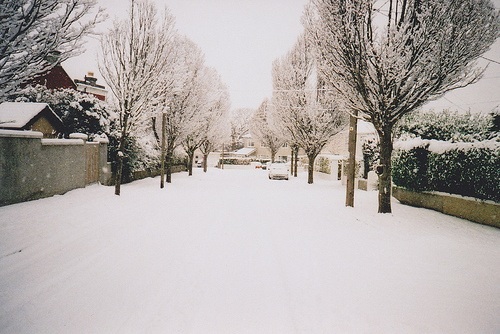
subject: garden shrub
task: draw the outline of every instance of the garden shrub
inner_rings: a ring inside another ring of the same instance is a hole
[[[61,119],[64,125],[65,131],[61,136],[68,138],[69,134],[77,132],[88,135],[89,141],[93,141],[93,139],[104,135],[109,135],[111,123],[114,117],[114,113],[108,105],[91,94],[76,91],[72,89],[58,89],[54,90],[46,88],[45,86],[38,85],[36,86],[28,86],[8,98],[10,101],[19,102],[38,102],[47,103]]]
[[[393,162],[393,181],[396,185],[417,191],[429,190],[438,191],[500,202],[500,150],[500,142],[492,140],[472,143],[454,143],[440,141],[419,139],[397,144]]]
[[[426,148],[417,147],[410,150],[403,150],[397,151],[393,158],[392,167],[392,174],[393,182],[398,185],[414,191],[424,191],[429,189],[427,173],[428,157],[429,153]]]
[[[471,148],[466,150],[458,149],[450,150],[439,154],[435,153],[430,154],[428,173],[429,182],[434,190],[440,191],[483,199],[488,199],[500,202],[500,167],[500,162],[499,149],[495,150],[486,148]]]
[[[134,180],[134,172],[141,171],[152,171],[159,170],[161,165],[160,152],[158,147],[151,142],[155,140],[147,136],[134,136],[132,135],[127,138],[123,152],[124,154],[122,174],[122,183],[128,183]],[[117,165],[116,155],[117,155],[119,144],[120,133],[117,122],[112,122],[112,130],[108,137],[109,141],[108,148],[108,159],[111,163],[112,171],[113,175],[116,175]],[[184,163],[184,157],[179,157],[174,154],[173,161],[173,165]]]
[[[432,140],[459,142],[467,142],[482,141],[494,138],[497,134],[494,127],[495,121],[495,113],[486,114],[478,113],[453,111],[445,109],[440,112],[421,110],[407,114],[399,121],[395,128],[396,137],[400,138],[404,137],[417,138]]]
[[[249,165],[251,160],[249,158],[227,157],[225,158],[219,160],[219,161],[224,164],[227,165]]]
[[[319,156],[317,161],[316,163],[318,167],[318,171],[323,173],[330,174],[331,174],[331,170],[330,165],[331,163],[329,158],[327,157],[323,157]]]
[[[377,138],[375,137],[366,137],[362,143],[363,163],[363,178],[367,180],[369,171],[374,171],[380,157],[380,151]]]

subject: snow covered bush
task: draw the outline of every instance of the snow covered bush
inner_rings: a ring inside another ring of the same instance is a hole
[[[487,140],[499,135],[494,129],[493,125],[494,121],[494,114],[488,114],[465,112],[453,111],[446,109],[440,112],[430,111],[418,111],[404,116],[398,123],[395,130],[396,137],[404,137],[441,140],[454,142],[461,141],[467,142]]]
[[[363,178],[366,179],[368,178],[368,172],[375,170],[375,166],[378,162],[380,156],[380,152],[378,144],[377,138],[373,137],[366,137],[362,144],[363,162]]]
[[[455,143],[447,141],[425,140],[418,138],[395,143],[396,153],[393,158],[393,181],[395,185],[417,191],[438,191],[500,202],[500,168],[500,141],[494,140],[467,143],[463,142]]]
[[[428,161],[428,156],[429,152],[424,148],[417,147],[410,150],[397,150],[393,157],[393,168],[392,175],[393,181],[396,185],[401,186],[414,191],[422,191],[429,190],[427,173]]]
[[[219,163],[222,163],[226,165],[249,165],[251,161],[251,159],[249,158],[241,158],[227,157],[219,160]]]
[[[123,158],[122,183],[127,183],[134,180],[133,176],[134,172],[141,171],[155,171],[160,169],[160,155],[159,148],[154,138],[143,134],[143,135],[130,135],[125,142],[123,151]],[[116,119],[111,125],[111,130],[109,135],[108,154],[108,161],[112,161],[112,170],[113,176],[116,176],[117,168],[116,159],[119,151],[120,139],[120,132],[118,122]]]
[[[64,136],[67,137],[74,132],[83,133],[89,136],[90,142],[94,138],[109,134],[110,128],[110,122],[114,114],[110,109],[107,104],[94,96],[89,94],[76,91],[72,89],[60,89],[52,90],[40,85],[35,86],[28,86],[21,90],[15,94],[10,96],[9,100],[17,102],[40,102],[47,103],[62,120],[65,128]]]
[[[471,147],[467,149],[458,148],[446,151],[442,153],[433,153],[429,155],[428,177],[430,186],[435,190],[483,199],[489,199],[500,203],[500,143],[497,142],[496,148],[491,147]]]
[[[319,156],[316,162],[317,170],[320,172],[328,174],[331,174],[331,166],[330,168],[331,163],[329,158],[327,157],[323,157]]]

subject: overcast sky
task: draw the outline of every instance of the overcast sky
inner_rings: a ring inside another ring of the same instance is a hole
[[[167,6],[176,20],[176,27],[178,32],[187,36],[201,48],[205,55],[206,64],[216,68],[229,88],[232,108],[257,108],[264,98],[272,96],[272,87],[271,68],[273,60],[285,54],[293,45],[296,39],[303,29],[301,22],[302,11],[308,0],[156,0],[159,9]],[[429,104],[428,108],[440,109],[449,107],[457,110],[489,111],[500,104],[500,64],[491,62],[483,79],[475,85],[449,93],[444,98]],[[72,78],[82,78],[89,71],[93,71],[103,84],[97,69],[96,52],[98,43],[92,41],[87,44],[86,53],[63,64]],[[102,27],[109,26],[115,17],[124,17],[128,10],[129,0],[100,0],[100,6],[108,9],[109,20]],[[500,62],[500,39],[485,56],[496,61]],[[494,0],[496,6],[500,9],[500,0]]]

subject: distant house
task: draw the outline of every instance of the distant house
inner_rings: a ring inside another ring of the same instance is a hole
[[[97,78],[95,78],[92,72],[88,72],[83,81],[78,79],[73,80],[64,69],[61,65],[57,65],[44,74],[34,79],[27,83],[29,85],[41,85],[46,87],[49,89],[71,89],[86,93],[91,94],[100,100],[106,101],[107,91],[104,86],[97,84]]]
[[[36,85],[41,85],[46,87],[49,89],[72,89],[76,90],[77,86],[61,65],[57,65],[44,74],[34,79],[27,84]]]
[[[326,145],[322,151],[322,153],[327,154],[334,154],[338,155],[343,156],[347,159],[349,155],[348,149],[349,133],[349,126],[346,126],[343,130],[333,137],[331,141]],[[357,135],[356,158],[358,161],[363,159],[362,145],[366,138],[376,138],[377,134],[375,129],[371,123],[362,120],[358,120],[357,125]]]
[[[231,152],[232,155],[238,157],[247,158],[253,156],[254,158],[256,150],[256,149],[252,147],[246,147],[242,148],[233,152]]]
[[[349,126],[346,126],[344,130],[335,135],[329,143],[323,148],[316,161],[317,167],[316,165],[317,170],[321,171],[324,166],[333,177],[338,177],[339,179],[343,176],[345,171],[343,167],[347,162],[349,155],[348,145],[349,137]],[[371,123],[362,120],[358,120],[357,125],[356,152],[356,161],[360,164],[363,160],[363,152],[362,147],[366,139],[371,139],[378,138],[375,129]],[[325,161],[328,161],[328,166],[326,166]],[[359,172],[360,173],[364,172],[361,168]]]
[[[104,86],[97,84],[97,78],[95,78],[93,72],[88,72],[84,79],[84,80],[75,79],[74,81],[77,87],[76,88],[78,91],[88,93],[93,95],[100,100],[105,101],[106,99],[107,91]]]
[[[253,138],[252,134],[249,133],[242,136],[243,145],[243,149],[251,149],[251,154],[248,156],[251,156],[258,160],[271,160],[271,152],[269,148],[265,146],[262,142]],[[291,149],[286,142],[283,146],[278,149],[275,156],[275,160],[284,161],[288,161],[291,155]],[[299,153],[303,155],[303,152]]]
[[[48,104],[44,103],[10,102],[5,102],[0,104],[0,129],[19,130],[29,130],[42,132],[44,138],[55,138],[59,134],[64,132],[64,126],[62,120],[55,113]]]

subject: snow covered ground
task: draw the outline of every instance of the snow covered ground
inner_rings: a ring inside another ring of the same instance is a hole
[[[0,333],[434,333],[500,333],[500,230],[430,211],[401,205],[394,199],[392,215],[377,215],[377,193],[356,191],[356,208],[346,208],[344,188],[338,183],[316,176],[315,184],[307,185],[305,173],[289,181],[270,181],[262,170],[210,169],[207,174],[196,168],[194,176],[173,174],[173,183],[161,191],[158,178],[142,180],[122,187],[122,197],[113,196],[113,188],[95,185],[59,196],[0,208]]]

